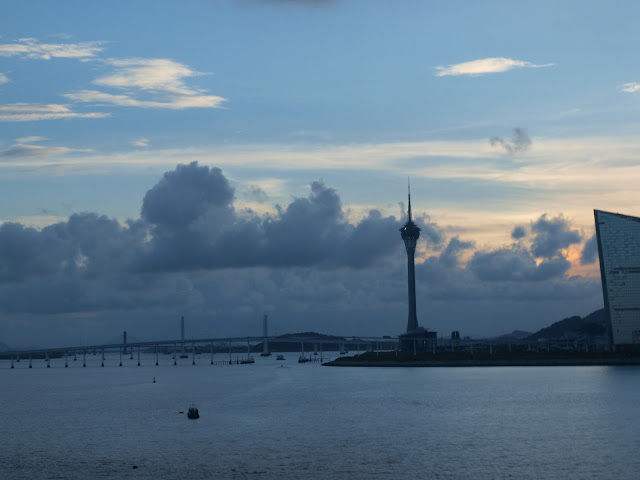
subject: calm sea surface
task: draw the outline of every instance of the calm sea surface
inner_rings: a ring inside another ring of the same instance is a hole
[[[257,357],[254,365],[211,366],[208,355],[173,366],[171,356],[161,356],[157,367],[153,355],[143,356],[141,367],[127,357],[122,368],[115,357],[108,357],[104,368],[99,367],[100,356],[89,356],[86,369],[80,359],[64,369],[64,360],[53,360],[50,369],[39,359],[31,370],[24,359],[12,370],[8,361],[0,361],[0,479],[17,479],[407,479],[428,478],[441,479],[640,478],[640,367],[380,368],[333,368],[297,363],[297,354],[287,354],[284,362]],[[201,419],[189,421],[184,413],[192,402],[200,409]]]

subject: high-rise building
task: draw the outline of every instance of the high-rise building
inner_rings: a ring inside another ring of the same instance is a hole
[[[626,215],[594,210],[597,242],[605,310],[609,316],[609,342],[613,345],[619,346],[626,345],[635,345],[640,346],[640,218]]]
[[[415,264],[414,260],[417,241],[420,235],[420,229],[412,220],[411,204],[410,189],[408,195],[408,219],[404,226],[400,229],[401,235],[405,245],[407,255],[408,267],[408,299],[409,307],[407,329],[407,333],[418,328],[416,308],[415,277]]]

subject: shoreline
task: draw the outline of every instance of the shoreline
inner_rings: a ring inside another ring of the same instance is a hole
[[[633,356],[629,357],[619,357],[592,357],[560,358],[556,357],[544,358],[505,358],[499,359],[495,358],[465,359],[417,359],[413,360],[407,359],[357,359],[353,357],[344,357],[322,364],[323,366],[338,367],[376,367],[395,368],[410,367],[414,368],[425,367],[499,367],[512,366],[523,367],[556,366],[640,366],[640,357]]]

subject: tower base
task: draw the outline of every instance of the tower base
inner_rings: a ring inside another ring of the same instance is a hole
[[[437,345],[437,332],[427,330],[422,327],[416,329],[405,333],[399,336],[400,348],[401,352],[414,353],[424,353],[426,352],[435,353]]]

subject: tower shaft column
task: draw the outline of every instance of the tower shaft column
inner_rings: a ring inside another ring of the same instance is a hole
[[[416,300],[415,277],[415,271],[414,254],[408,252],[408,304],[409,308],[408,315],[407,332],[418,329],[418,325],[416,309]]]

